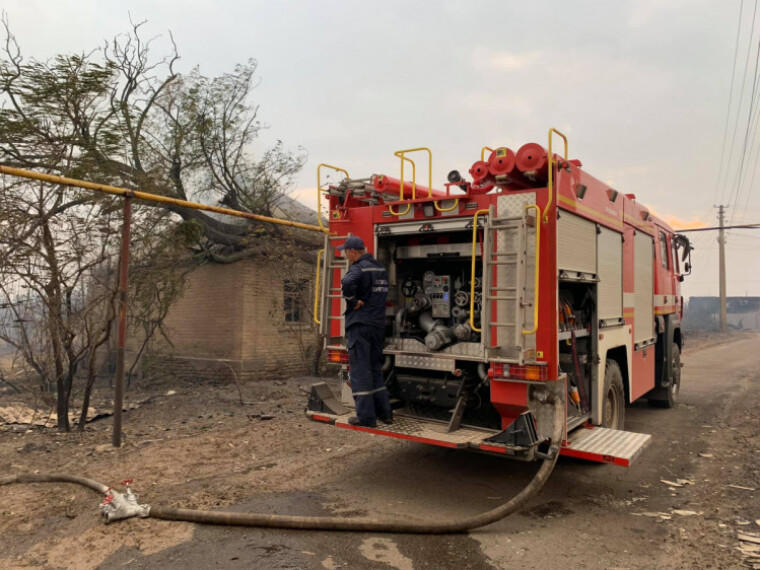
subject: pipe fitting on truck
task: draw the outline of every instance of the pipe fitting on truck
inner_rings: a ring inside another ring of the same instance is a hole
[[[454,334],[457,339],[464,342],[469,341],[471,337],[473,332],[471,327],[469,323],[465,322],[466,323],[459,323],[454,326],[453,329]]]
[[[396,312],[394,321],[395,327],[395,336],[400,336],[403,329],[404,324],[408,310],[405,306]]]
[[[423,311],[432,307],[432,302],[429,296],[422,292],[417,292],[413,297],[411,301],[411,305],[409,308],[409,314],[417,314]]]
[[[433,319],[431,312],[425,312],[419,316],[419,326],[428,333],[425,338],[425,345],[430,350],[437,350],[454,340],[455,336],[453,331],[439,320]]]
[[[451,311],[452,316],[456,319],[466,319],[469,315],[469,311],[467,308],[459,306],[454,306]]]

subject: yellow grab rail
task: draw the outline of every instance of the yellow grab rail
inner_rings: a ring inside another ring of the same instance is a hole
[[[318,184],[317,189],[318,198],[317,209],[317,215],[318,221],[320,228],[324,231],[329,231],[324,226],[322,222],[321,200],[322,190],[321,175],[321,171],[322,167],[328,168],[338,172],[341,172],[345,174],[346,178],[350,178],[349,173],[344,169],[324,163],[318,164],[317,171]]]
[[[416,166],[413,160],[403,155],[403,151],[399,151],[393,154],[401,159],[401,175],[399,189],[399,201],[403,203],[404,197],[403,198],[404,191],[404,162],[407,161],[412,164],[412,199],[416,199]],[[406,209],[402,212],[395,212],[392,205],[388,205],[388,209],[391,214],[395,216],[402,216],[407,214],[410,211],[412,204],[408,202]]]
[[[489,213],[489,209],[482,209],[475,212],[473,220],[473,234],[472,253],[471,276],[470,307],[470,323],[471,329],[475,332],[482,332],[482,329],[475,326],[474,321],[475,278],[475,273],[477,246],[477,228],[478,230],[477,220],[479,215]],[[481,281],[481,288],[485,287],[484,281],[485,279],[485,275],[483,275]],[[483,318],[483,308],[481,305],[481,322]],[[486,252],[484,252],[483,257],[484,265]]]
[[[539,291],[539,271],[540,249],[540,219],[541,213],[540,208],[535,204],[530,205],[525,205],[526,210],[536,209],[536,218],[535,225],[536,229],[535,236],[535,267],[534,290],[534,307],[533,328],[529,330],[522,329],[522,334],[525,335],[535,334],[538,327]]]
[[[448,212],[453,210],[458,207],[459,203],[459,198],[455,198],[454,200],[454,204],[449,208],[445,208],[445,209],[438,206],[439,201],[434,201],[433,203],[436,210],[440,211],[441,212]],[[441,203],[443,200],[440,201]]]
[[[413,152],[424,151],[428,153],[429,170],[428,189],[428,197],[432,197],[432,151],[426,147],[419,147],[415,148],[396,151],[394,155],[402,159],[401,170],[402,175],[401,178],[401,188],[403,192],[403,158],[405,158],[405,154]],[[417,181],[413,180],[413,200],[416,196],[415,191]],[[414,164],[410,159],[406,159],[411,161]]]
[[[321,260],[326,251],[325,249],[321,249],[318,253],[316,272],[315,291],[314,298],[313,319],[316,324],[321,325],[321,321],[318,317],[318,304],[320,289],[320,274]]]
[[[564,139],[564,159],[568,161],[568,141],[566,136],[554,128],[550,128],[548,134],[548,201],[543,213],[543,222],[548,223],[548,211],[551,206],[553,197],[553,169],[554,163],[552,147],[552,133],[555,133]]]
[[[491,152],[492,152],[495,150],[489,147],[485,146],[481,148],[481,161],[484,162],[485,160],[485,151],[487,150]]]
[[[395,151],[393,155],[401,159],[401,170],[399,194],[399,201],[403,201],[404,187],[404,162],[409,161],[412,165],[413,169],[412,182],[412,200],[416,199],[416,167],[414,161],[405,156],[408,153],[422,151],[428,152],[429,165],[428,197],[432,196],[432,151],[426,147],[419,147],[415,148]],[[393,211],[392,206],[388,206],[390,213],[396,216],[402,216],[409,212],[412,203],[408,203],[405,211],[401,213],[397,213]]]

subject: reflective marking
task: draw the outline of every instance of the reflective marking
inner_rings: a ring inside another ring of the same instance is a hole
[[[382,387],[374,390],[369,391],[357,392],[353,392],[354,397],[355,396],[365,396],[374,394],[386,390],[385,386]]]

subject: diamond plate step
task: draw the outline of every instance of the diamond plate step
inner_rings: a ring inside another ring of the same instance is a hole
[[[499,432],[495,430],[462,427],[451,433],[446,433],[447,423],[406,416],[397,412],[392,425],[386,425],[379,421],[375,428],[360,426],[354,426],[348,423],[348,419],[353,413],[338,416],[324,413],[307,411],[307,416],[314,420],[332,424],[337,427],[403,439],[423,443],[458,449],[470,448],[493,453],[504,454],[516,448],[514,446],[484,441]]]
[[[580,428],[570,433],[566,442],[561,449],[562,455],[600,462],[604,462],[627,467],[631,465],[640,454],[644,448],[648,446],[652,439],[651,435],[597,427],[592,428]]]

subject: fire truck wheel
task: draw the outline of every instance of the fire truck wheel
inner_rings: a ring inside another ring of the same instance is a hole
[[[673,352],[671,384],[665,388],[656,388],[652,390],[648,398],[650,405],[665,408],[672,408],[677,404],[680,390],[681,374],[681,367],[680,350],[677,344],[674,343],[672,350]]]
[[[604,399],[602,405],[602,427],[621,430],[624,429],[625,415],[625,394],[621,370],[617,362],[613,360],[607,360],[605,370],[605,378]]]

